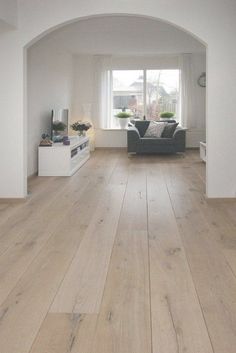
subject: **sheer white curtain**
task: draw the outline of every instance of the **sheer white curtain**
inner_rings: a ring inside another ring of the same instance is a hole
[[[93,116],[93,120],[95,128],[107,128],[111,127],[111,81],[112,83],[111,76],[111,67],[112,57],[107,55],[95,55],[94,58],[94,93]]]
[[[194,88],[193,70],[192,63],[192,54],[183,54],[179,56],[180,79],[180,88],[181,102],[180,117],[181,125],[187,128],[194,128],[196,124],[194,117],[193,110]]]

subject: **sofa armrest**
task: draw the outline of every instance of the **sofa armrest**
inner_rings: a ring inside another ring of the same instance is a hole
[[[183,138],[186,134],[186,129],[179,127],[178,129],[177,127],[174,133],[173,136],[174,139],[179,139]]]
[[[130,126],[129,128],[128,126],[127,135],[128,133],[128,138],[130,138],[134,140],[138,140],[140,139],[140,135],[138,129],[134,126]]]
[[[174,133],[173,138],[175,142],[176,146],[179,150],[183,152],[185,151],[186,139],[186,129],[179,127],[179,129],[178,127]]]
[[[133,127],[128,127],[127,132],[127,142],[128,152],[136,152],[137,143],[140,141],[140,135],[138,129],[136,127],[132,126]]]

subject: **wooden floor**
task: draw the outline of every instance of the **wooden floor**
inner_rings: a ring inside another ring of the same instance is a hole
[[[236,353],[236,201],[207,201],[204,195],[205,165],[199,160],[198,152],[187,152],[185,156],[134,156],[129,159],[125,151],[100,150],[95,152],[90,160],[73,177],[34,177],[29,182],[30,195],[24,204],[0,203],[0,353],[214,353]]]

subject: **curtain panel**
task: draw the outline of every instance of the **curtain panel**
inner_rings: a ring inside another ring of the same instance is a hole
[[[179,57],[180,80],[180,99],[181,103],[180,108],[180,119],[182,127],[191,128],[195,128],[196,122],[194,118],[193,110],[194,88],[193,68],[192,65],[192,54],[181,54]]]
[[[101,55],[97,55],[92,59],[94,60],[93,64],[94,68],[94,85],[93,94],[94,100],[92,116],[93,114],[93,120],[95,128],[104,128],[102,129],[109,128],[111,125],[111,67],[112,57],[107,55],[108,56]]]

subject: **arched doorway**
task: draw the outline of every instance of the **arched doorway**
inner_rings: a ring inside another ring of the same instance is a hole
[[[236,91],[232,75],[235,71],[235,51],[232,45],[234,41],[235,26],[233,6],[225,6],[220,3],[215,4],[213,17],[211,6],[204,6],[204,12],[201,5],[193,0],[189,1],[187,6],[185,1],[167,3],[151,0],[148,7],[140,3],[136,3],[134,7],[132,2],[107,3],[99,2],[81,4],[75,1],[69,0],[67,4],[55,1],[47,2],[40,1],[35,3],[28,1],[19,2],[19,26],[16,30],[3,33],[0,38],[1,60],[0,74],[2,79],[0,89],[3,93],[2,108],[2,115],[8,118],[3,121],[2,129],[5,133],[1,138],[2,148],[5,152],[1,161],[2,171],[0,177],[0,195],[5,198],[21,198],[26,196],[26,163],[25,159],[26,153],[25,139],[26,131],[26,99],[24,83],[24,59],[25,49],[29,43],[57,27],[73,21],[92,16],[118,14],[131,15],[157,19],[161,19],[190,33],[207,44],[207,69],[208,73],[207,88],[207,138],[208,144],[207,187],[206,193],[208,197],[235,197],[235,184],[236,174],[234,154],[232,152],[236,147],[233,132],[236,128],[234,116],[234,99]],[[228,123],[223,119],[227,110]],[[227,89],[222,91],[222,81]],[[11,144],[9,144],[8,136],[11,136]]]
[[[128,15],[105,15],[101,16],[92,16],[74,20],[45,32],[31,42],[26,46],[26,50],[36,46],[38,42],[51,41],[51,45],[55,45],[55,43],[62,47],[64,42],[73,41],[70,44],[71,51],[76,46],[76,42],[72,39],[73,35],[79,43],[80,40],[80,51],[88,53],[92,49],[85,42],[91,41],[91,36],[86,37],[89,28],[93,36],[100,30],[103,34],[110,28],[108,44],[101,47],[101,38],[97,37],[91,45],[93,48],[92,54],[106,54],[109,52],[114,55],[129,55],[133,56],[142,55],[149,55],[149,63],[151,50],[153,50],[152,56],[159,55],[166,55],[162,61],[166,59],[170,61],[170,57],[177,56],[179,53],[194,50],[199,50],[206,47],[201,42],[187,32],[174,25],[170,25],[169,22],[157,20],[152,17]],[[123,33],[127,32],[126,43],[119,42],[119,37],[115,36],[112,30],[112,26],[118,28],[118,25],[122,27]],[[157,39],[167,47],[167,51],[159,48],[159,53],[155,46]],[[142,45],[140,45],[140,52],[136,51],[140,44],[135,41],[135,37],[142,36]],[[177,42],[182,42],[189,41],[188,45],[179,44],[173,47]],[[97,27],[95,32],[90,29]],[[84,42],[80,35],[82,31]],[[112,44],[112,37],[116,42]],[[97,47],[96,45],[100,39],[100,43]],[[28,115],[33,116],[33,111]],[[174,37],[172,41],[168,38]],[[144,46],[144,37],[146,43]],[[103,24],[102,29],[100,24]],[[198,45],[198,48],[193,47]],[[199,75],[202,73],[199,70]]]

